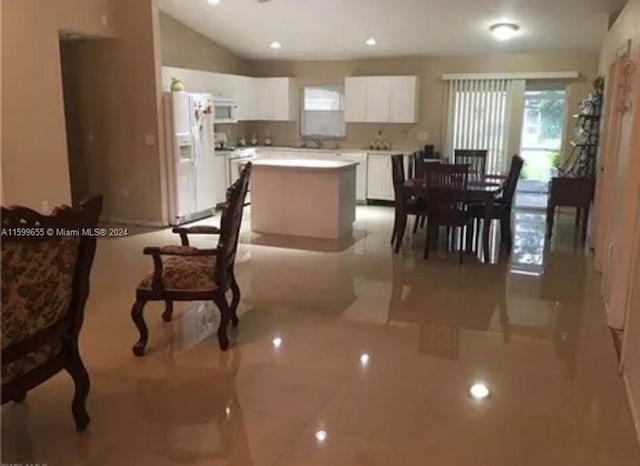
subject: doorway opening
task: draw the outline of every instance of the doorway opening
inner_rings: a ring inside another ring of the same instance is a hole
[[[525,160],[517,190],[516,206],[520,208],[546,209],[547,205],[549,182],[560,164],[560,155],[563,139],[566,110],[566,91],[562,89],[549,89],[545,90],[526,90],[524,98],[524,110],[520,154]]]

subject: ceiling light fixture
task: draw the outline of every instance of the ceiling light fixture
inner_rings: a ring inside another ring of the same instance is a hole
[[[270,46],[273,49],[279,49],[281,48],[281,44],[279,42],[275,41],[271,43]]]
[[[211,5],[219,5],[221,2],[221,0],[207,0],[207,2]]]
[[[272,340],[272,345],[277,349],[281,347],[283,341],[282,340],[280,337],[277,337]]]
[[[325,430],[320,430],[315,433],[315,438],[320,442],[324,442],[326,439],[328,434],[327,433]]]
[[[496,40],[503,41],[507,41],[514,38],[520,29],[518,25],[511,23],[498,23],[491,26],[490,30]]]
[[[360,357],[360,362],[362,366],[366,366],[368,364],[370,357],[368,353],[363,353]]]
[[[371,37],[372,38],[367,39],[365,43],[369,46],[373,46],[377,45],[377,42],[375,38]]]
[[[486,398],[490,395],[490,391],[488,387],[483,383],[475,383],[470,389],[470,393],[472,397],[476,400],[482,400]]]

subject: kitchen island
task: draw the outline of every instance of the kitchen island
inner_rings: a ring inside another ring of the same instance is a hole
[[[298,236],[334,240],[351,235],[355,216],[356,162],[327,160],[309,160],[271,159],[253,161],[251,184],[251,217],[252,231],[261,234],[272,234]]]

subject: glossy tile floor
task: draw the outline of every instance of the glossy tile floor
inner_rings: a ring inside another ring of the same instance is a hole
[[[64,372],[29,394],[26,402],[2,407],[2,461],[56,465],[308,465],[639,466],[640,453],[598,292],[599,284],[588,257],[574,248],[572,218],[560,223],[555,245],[544,244],[544,215],[518,212],[514,255],[495,265],[483,265],[472,259],[458,267],[455,254],[434,253],[428,262],[421,260],[424,233],[407,242],[401,256],[393,256],[388,245],[392,211],[383,207],[360,207],[353,241],[342,244],[254,236],[245,224],[237,270],[243,293],[241,327],[232,349],[222,355],[213,336],[217,315],[209,304],[179,306],[172,324],[162,323],[160,304],[149,304],[145,310],[151,333],[147,356],[135,359],[130,350],[138,335],[128,317],[136,284],[151,262],[140,253],[143,246],[177,242],[169,232],[131,232],[129,238],[102,240],[99,244],[81,344],[92,385],[88,406],[93,421],[87,433],[75,433],[69,407],[72,394],[71,380]],[[472,400],[468,390],[476,382],[486,383],[491,395],[482,401]]]

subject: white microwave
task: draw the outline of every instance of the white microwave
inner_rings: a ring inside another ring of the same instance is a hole
[[[237,105],[234,99],[228,98],[214,98],[213,104],[214,110],[214,123],[237,123]]]

